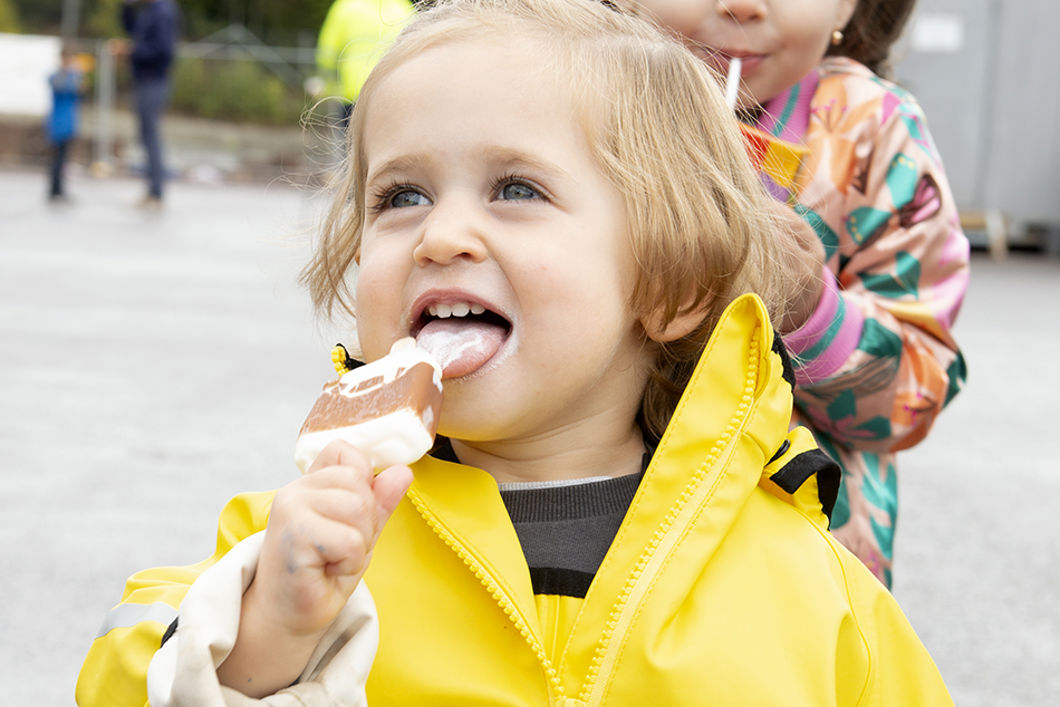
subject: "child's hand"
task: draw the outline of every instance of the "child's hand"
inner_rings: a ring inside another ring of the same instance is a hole
[[[406,467],[392,467],[373,478],[372,469],[366,458],[350,444],[339,442],[326,446],[306,474],[278,491],[272,508],[256,576],[251,588],[255,605],[267,616],[272,616],[276,626],[294,635],[322,633],[340,611],[366,570],[371,551],[384,524],[411,483],[411,471]]]
[[[105,46],[108,52],[114,56],[124,56],[131,53],[131,41],[123,39],[114,38],[106,40]]]
[[[326,446],[306,474],[279,490],[273,503],[254,580],[244,595],[239,632],[235,647],[217,671],[220,682],[257,698],[290,684],[301,673],[321,637],[344,606],[363,575],[380,532],[412,481],[412,471],[406,466],[393,466],[374,477],[368,459],[348,443],[336,442]]]

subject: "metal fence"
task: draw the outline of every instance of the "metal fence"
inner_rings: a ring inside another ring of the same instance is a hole
[[[277,82],[287,88],[291,94],[310,100],[305,91],[306,82],[315,74],[315,47],[278,47],[266,45],[241,25],[231,25],[199,41],[183,43],[178,46],[175,72],[179,73],[182,65],[187,66],[189,62],[204,62],[218,65],[248,62],[259,67]],[[121,88],[119,77],[126,70],[112,40],[94,41],[88,48],[94,57],[94,117],[92,131],[93,171],[104,174],[112,171],[115,153],[115,121]],[[299,104],[292,112],[299,113],[304,106]],[[290,124],[297,124],[294,116]]]

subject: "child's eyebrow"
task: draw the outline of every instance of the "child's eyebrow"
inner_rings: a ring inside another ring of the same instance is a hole
[[[492,169],[513,171],[529,170],[551,178],[560,178],[568,176],[568,172],[557,164],[526,151],[515,148],[492,146],[483,146],[479,150],[482,159],[490,165]],[[371,184],[384,179],[391,175],[408,173],[440,159],[437,155],[431,152],[418,152],[399,156],[384,162],[370,172],[366,178],[366,184]]]
[[[513,170],[528,170],[539,173],[552,178],[559,178],[567,176],[568,172],[559,165],[553,162],[517,149],[506,148],[490,151],[490,158],[500,169]]]
[[[370,184],[385,178],[393,173],[402,173],[410,171],[416,165],[422,164],[424,160],[429,159],[429,155],[424,153],[416,153],[405,155],[386,161],[374,170],[369,173],[366,178],[366,183]]]

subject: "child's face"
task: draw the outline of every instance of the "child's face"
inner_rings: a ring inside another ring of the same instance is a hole
[[[833,31],[844,28],[856,6],[856,0],[637,0],[661,22],[684,36],[690,45],[705,45],[709,51],[693,48],[725,76],[732,57],[741,57],[744,89],[741,93],[739,107],[747,107],[768,101],[799,81],[819,63],[828,48]]]
[[[635,280],[635,268],[627,234],[623,198],[595,166],[568,91],[557,89],[553,71],[541,67],[539,47],[508,38],[442,45],[403,63],[384,79],[366,103],[363,143],[367,163],[366,210],[356,291],[358,332],[368,360],[384,355],[394,340],[409,335],[467,346],[445,369],[446,393],[439,432],[464,441],[537,440],[555,430],[574,430],[579,423],[625,418],[628,431],[645,383],[649,349],[642,344],[642,330],[628,303]]]

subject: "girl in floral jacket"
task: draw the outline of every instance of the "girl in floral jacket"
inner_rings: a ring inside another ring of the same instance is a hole
[[[824,249],[807,248],[805,265],[822,265],[823,279],[807,288],[806,299],[810,304],[785,332],[785,342],[796,357],[797,412],[845,472],[831,531],[890,586],[897,499],[895,453],[923,440],[938,413],[962,388],[966,367],[951,332],[968,283],[968,247],[940,158],[914,96],[883,78],[890,46],[899,36],[916,0],[721,0],[689,4],[681,0],[642,0],[641,6],[672,29],[724,75],[739,60],[741,87],[737,104],[750,149],[771,192],[810,223]]]

